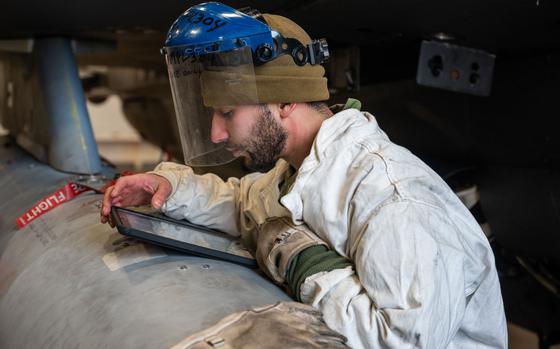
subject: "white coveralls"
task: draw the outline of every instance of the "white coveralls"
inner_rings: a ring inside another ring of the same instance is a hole
[[[349,338],[348,345],[355,348],[507,348],[507,334],[503,303],[492,251],[485,236],[471,214],[442,179],[425,164],[406,149],[391,142],[371,114],[348,108],[323,122],[309,155],[302,164],[290,192],[280,198],[279,185],[290,171],[290,166],[282,160],[267,174],[251,174],[240,179],[231,178],[226,182],[211,174],[196,176],[188,166],[169,163],[161,163],[154,172],[170,180],[173,192],[162,209],[167,215],[224,231],[233,235],[244,234],[273,217],[290,216],[295,224],[305,224],[333,249],[353,262],[353,267],[315,274],[307,278],[301,288],[301,300],[321,310],[328,326]]]

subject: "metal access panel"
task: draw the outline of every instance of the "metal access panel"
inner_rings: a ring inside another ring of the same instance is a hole
[[[495,55],[479,50],[437,41],[423,41],[422,43],[417,73],[417,83],[421,85],[433,87],[459,92],[482,96],[489,96],[491,90],[495,59]]]

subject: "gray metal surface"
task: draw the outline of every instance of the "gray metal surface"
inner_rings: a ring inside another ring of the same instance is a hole
[[[0,239],[0,348],[163,348],[172,346],[194,332],[205,328],[233,312],[290,298],[256,271],[230,263],[184,255],[127,239],[108,226],[99,224],[100,194],[85,193],[45,214],[21,230],[17,230],[15,219],[39,200],[65,184],[69,177],[33,160],[15,146],[5,146],[7,138],[0,138]]]
[[[489,96],[491,89],[493,77],[495,56],[484,51],[436,41],[423,41],[422,43],[417,72],[417,83],[421,85],[440,88],[452,91],[466,93],[481,96]]]
[[[45,106],[48,123],[49,140],[48,153],[49,164],[57,169],[68,172],[87,174],[98,173],[102,170],[98,152],[89,118],[84,95],[73,51],[71,40],[64,38],[45,38],[35,40],[34,54],[37,58],[40,78],[41,91],[44,95]]]

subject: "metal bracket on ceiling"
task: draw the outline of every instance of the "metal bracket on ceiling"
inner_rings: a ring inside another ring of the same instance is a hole
[[[422,43],[417,72],[417,83],[421,85],[481,96],[489,96],[491,89],[494,69],[495,55],[488,53],[484,51],[439,41],[426,41],[425,39]]]

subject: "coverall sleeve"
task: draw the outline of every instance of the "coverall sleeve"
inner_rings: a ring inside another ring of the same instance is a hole
[[[302,301],[322,310],[327,325],[349,338],[348,344],[354,348],[447,348],[452,335],[456,332],[464,310],[464,285],[460,253],[447,255],[445,251],[439,250],[435,241],[437,235],[445,232],[450,236],[452,226],[443,219],[437,208],[425,207],[420,204],[408,202],[399,202],[385,205],[371,213],[365,224],[352,228],[362,234],[350,256],[355,266],[313,275],[306,279],[300,290]]]
[[[236,236],[240,236],[239,216],[242,193],[262,174],[256,173],[245,176],[241,179],[232,177],[225,181],[213,174],[196,175],[189,166],[166,162],[162,162],[151,172],[165,178],[171,183],[172,193],[162,207],[162,212],[175,219],[185,219],[193,223],[206,226]]]

